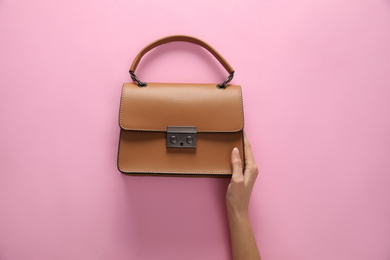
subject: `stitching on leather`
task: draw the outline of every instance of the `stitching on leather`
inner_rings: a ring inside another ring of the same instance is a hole
[[[241,120],[241,125],[239,129],[235,129],[231,130],[232,129],[226,130],[217,129],[219,130],[212,129],[208,130],[200,129],[196,130],[199,132],[235,132],[240,131],[242,130],[244,121],[243,116],[243,112],[242,93],[241,88],[240,86],[239,96],[240,108],[241,114],[240,112]],[[123,84],[121,101],[120,108],[120,117],[119,119],[121,128],[125,130],[130,130],[149,131],[161,131],[165,132],[166,130],[167,129],[159,128],[151,128],[153,129],[147,128],[134,128],[122,127],[122,104],[123,102],[125,89]]]
[[[135,173],[139,172],[154,173],[158,173],[177,174],[184,174],[188,173],[201,174],[207,174],[205,173],[212,174],[231,174],[231,172],[211,171],[188,171],[180,172],[169,170],[160,171],[156,170],[132,170],[124,169],[120,167],[119,162],[118,164],[118,168],[123,172],[131,172]],[[240,142],[241,151],[240,154],[242,154],[242,156],[241,158],[243,166],[244,166],[245,162],[243,157],[243,152],[242,152],[244,148],[242,142]],[[122,148],[122,147],[119,143],[119,150],[118,157],[121,152]]]
[[[240,129],[236,130],[237,131],[243,129],[244,124],[243,113],[243,106],[242,99],[242,95],[241,86],[239,89],[240,95],[239,99],[240,101],[241,119],[241,124]]]
[[[122,107],[124,96],[124,92],[125,90],[124,85],[123,83],[122,89],[122,93],[120,107],[120,113],[119,118],[120,128],[122,125]]]
[[[240,140],[242,140],[240,143],[241,150],[240,152],[242,163],[242,164],[243,170],[245,166],[244,149],[243,139]],[[241,137],[243,138],[243,136]]]
[[[230,172],[226,172],[210,171],[186,171],[180,172],[168,170],[161,171],[155,170],[125,170],[121,169],[121,171],[126,172],[131,172],[138,173],[136,172],[143,173],[141,172],[150,173],[159,173],[176,174],[188,174],[192,173],[197,174],[205,173],[212,174],[231,174]]]
[[[197,130],[198,134],[200,132],[237,132],[241,131],[241,129],[225,130],[207,130],[199,129]],[[123,127],[122,129],[127,130],[132,130],[149,131],[161,131],[166,132],[166,129],[154,129],[138,128],[127,128]]]

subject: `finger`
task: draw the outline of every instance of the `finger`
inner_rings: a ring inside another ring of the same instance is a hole
[[[245,175],[248,177],[249,181],[254,182],[258,174],[258,168],[253,155],[250,143],[245,133],[244,134],[244,140],[245,160]]]
[[[232,181],[239,181],[243,179],[244,178],[242,166],[242,162],[240,156],[239,151],[236,146],[232,151],[231,155],[232,171]]]

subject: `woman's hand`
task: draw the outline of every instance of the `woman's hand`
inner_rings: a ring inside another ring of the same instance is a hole
[[[248,216],[248,210],[249,202],[254,184],[258,173],[258,169],[253,156],[250,144],[245,134],[244,135],[245,166],[245,170],[243,173],[242,164],[238,148],[234,148],[231,155],[232,169],[232,178],[227,190],[226,199],[227,209],[229,214],[233,214],[243,216]]]
[[[242,165],[238,150],[237,148],[233,149],[231,157],[233,171],[231,181],[227,189],[226,200],[231,239],[233,260],[261,260],[251,225],[249,220],[248,211],[249,202],[254,184],[258,173],[258,169],[253,157],[252,150],[246,135],[244,135],[245,168],[243,173]]]

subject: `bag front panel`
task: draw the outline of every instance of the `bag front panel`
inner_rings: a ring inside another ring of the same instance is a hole
[[[231,176],[231,163],[230,159],[232,149],[236,147],[239,149],[242,161],[244,162],[243,135],[242,131],[231,133],[197,133],[197,148],[166,148],[166,132],[128,131],[122,129],[120,139],[118,159],[118,168],[121,172],[126,173],[151,174],[156,173],[178,175],[182,174],[189,175],[208,175]]]

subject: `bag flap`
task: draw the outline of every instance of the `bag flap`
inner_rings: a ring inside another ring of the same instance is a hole
[[[120,127],[125,130],[146,131],[166,131],[168,126],[196,126],[198,132],[237,132],[242,130],[244,125],[241,89],[239,85],[229,85],[224,89],[217,88],[215,84],[193,84],[171,83],[148,83],[147,87],[139,87],[134,83],[126,83],[123,85],[119,119]]]

